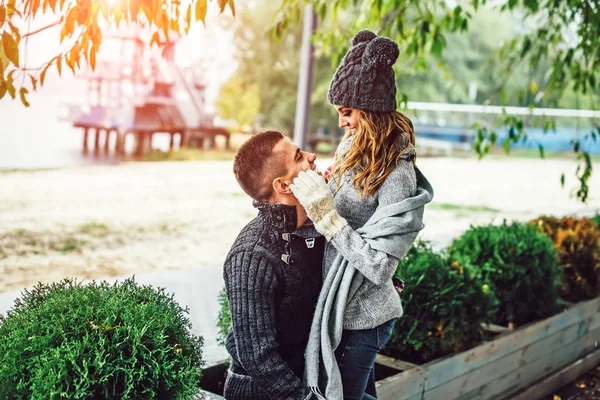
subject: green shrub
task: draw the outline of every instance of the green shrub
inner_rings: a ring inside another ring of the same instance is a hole
[[[189,333],[191,325],[185,311],[162,289],[137,285],[132,278],[113,285],[104,282],[85,285],[67,279],[59,283],[48,285],[39,284],[30,292],[25,290],[8,314],[0,317],[0,399],[188,399],[197,394],[202,373],[202,339]]]
[[[470,276],[468,271],[456,263],[451,266],[443,256],[434,252],[425,244],[419,243],[410,250],[405,258],[400,261],[396,275],[405,281],[405,288],[402,293],[404,315],[397,320],[391,339],[382,353],[393,357],[420,364],[440,357],[447,354],[464,350],[481,341],[483,333],[481,324],[490,321],[495,311],[496,300],[488,286]]]
[[[453,242],[449,250],[450,259],[471,270],[491,286],[500,303],[495,319],[496,323],[507,325],[520,325],[552,315],[558,308],[558,287],[560,283],[560,269],[557,255],[551,240],[545,235],[537,232],[536,228],[526,224],[518,223],[507,225],[505,221],[502,225],[473,227]]]
[[[218,344],[223,346],[225,345],[227,336],[232,325],[231,315],[230,311],[229,304],[225,288],[223,288],[220,292],[218,296],[219,306],[220,304],[220,310],[218,315],[217,324],[218,331],[217,336],[217,340]]]
[[[600,214],[598,214],[591,218],[591,219],[596,225],[596,226],[600,228]]]
[[[599,244],[600,232],[597,226],[593,221],[586,218],[577,218],[567,217],[559,219],[552,217],[541,217],[530,222],[534,226],[541,232],[545,233],[551,238],[558,253],[563,273],[563,278],[561,290],[561,295],[564,299],[574,302],[595,297],[600,294],[600,248]]]

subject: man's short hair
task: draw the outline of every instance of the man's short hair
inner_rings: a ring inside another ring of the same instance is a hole
[[[273,193],[272,181],[278,177],[283,176],[288,172],[282,160],[274,156],[273,151],[274,146],[285,137],[281,132],[269,130],[252,137],[248,140],[240,147],[235,156],[233,170],[235,176],[242,189],[251,197],[255,200],[262,201],[268,201],[271,197]]]

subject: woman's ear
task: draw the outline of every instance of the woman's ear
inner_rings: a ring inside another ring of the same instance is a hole
[[[290,186],[291,182],[289,183],[286,182],[283,177],[279,177],[274,180],[272,184],[273,188],[273,189],[276,193],[285,194],[292,194],[292,192],[289,186]]]

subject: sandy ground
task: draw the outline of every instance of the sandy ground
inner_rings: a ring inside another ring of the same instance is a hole
[[[213,162],[181,162],[135,163],[107,166],[84,166],[45,171],[0,173],[0,313],[5,313],[23,288],[68,277],[83,279],[121,279],[135,274],[137,282],[166,287],[179,303],[189,307],[194,333],[205,337],[204,358],[209,364],[227,358],[225,350],[216,343],[216,320],[219,310],[217,294],[223,285],[221,274],[222,263],[239,230],[256,214],[250,200],[239,188],[232,174],[231,161]],[[600,176],[594,175],[590,186],[592,191],[588,203],[584,205],[569,197],[569,191],[560,187],[559,178],[563,171],[570,178],[574,163],[570,161],[510,159],[476,161],[472,159],[444,158],[421,158],[417,163],[435,189],[435,200],[426,208],[425,225],[421,237],[441,250],[472,224],[500,223],[504,220],[528,220],[542,214],[593,216],[600,208]],[[331,160],[318,161],[320,168],[326,167]]]
[[[45,171],[0,173],[0,291],[18,290],[41,281],[53,281],[67,276],[90,279],[169,269],[202,268],[219,268],[238,232],[255,213],[250,200],[238,187],[231,172],[232,162],[133,163],[114,166],[89,166]],[[506,159],[477,161],[473,159],[443,158],[423,158],[417,163],[435,188],[435,199],[426,210],[424,230],[421,237],[432,242],[435,247],[442,248],[472,224],[498,223],[505,219],[527,220],[542,214],[565,215],[594,215],[600,208],[600,175],[594,175],[590,184],[591,194],[587,204],[582,204],[569,196],[569,190],[560,188],[559,179],[561,172],[567,172],[567,187],[575,184],[571,173],[575,162],[559,160]],[[329,160],[321,160],[320,166],[328,165]]]

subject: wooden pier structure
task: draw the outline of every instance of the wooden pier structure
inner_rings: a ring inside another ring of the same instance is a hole
[[[126,138],[132,135],[135,145],[131,155],[138,157],[152,150],[153,137],[157,134],[170,134],[170,150],[174,149],[177,141],[180,147],[217,148],[217,137],[224,137],[224,148],[229,148],[230,134],[225,128],[214,125],[214,116],[206,112],[205,95],[205,86],[192,69],[183,69],[175,64],[174,59],[176,40],[167,40],[162,32],[159,36],[163,51],[150,45],[148,33],[135,26],[129,26],[106,35],[105,42],[110,42],[111,53],[119,56],[99,59],[94,70],[88,70],[79,77],[87,81],[87,98],[80,104],[69,104],[66,119],[83,132],[82,147],[83,154],[112,154],[122,157],[126,156]]]

